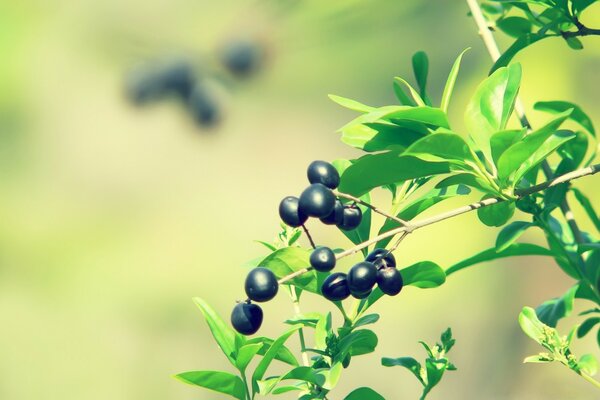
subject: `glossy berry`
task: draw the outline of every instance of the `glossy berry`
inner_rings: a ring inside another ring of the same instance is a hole
[[[308,218],[308,216],[299,210],[299,198],[292,196],[288,196],[283,199],[280,203],[279,208],[279,215],[283,222],[292,227],[298,227],[304,224]]]
[[[337,225],[341,230],[348,231],[356,229],[360,224],[362,220],[362,212],[358,206],[354,205],[346,205],[344,207],[343,214],[342,223]]]
[[[394,256],[390,251],[388,254],[388,250],[381,248],[376,248],[366,256],[365,261],[372,262],[377,268],[386,267],[396,267],[396,261]]]
[[[263,62],[264,60],[264,49],[257,42],[246,40],[239,40],[228,43],[224,48],[220,57],[223,64],[231,73],[239,77],[246,77],[257,71]]]
[[[328,216],[333,211],[335,204],[335,197],[330,189],[319,183],[315,183],[306,188],[302,193],[299,200],[299,210],[306,215],[319,218]]]
[[[277,278],[271,270],[261,267],[259,267],[252,270],[248,275],[245,282],[245,290],[247,295],[252,301],[263,302],[271,300],[278,293],[278,285]]]
[[[350,296],[350,292],[347,281],[347,277],[345,273],[337,272],[339,273],[334,273],[328,276],[324,281],[321,288],[321,292],[325,298],[331,301],[340,301],[345,299]]]
[[[331,213],[327,216],[320,219],[320,221],[328,225],[338,225],[342,224],[343,220],[344,211],[344,207],[340,200],[336,198],[334,208]]]
[[[307,172],[308,179],[311,184],[320,183],[331,189],[336,189],[339,185],[340,181],[340,177],[338,172],[335,167],[331,164],[324,161],[318,160],[312,162],[309,166]]]
[[[161,79],[165,92],[178,96],[183,99],[188,99],[190,96],[194,87],[195,79],[194,66],[189,62],[181,60],[179,61],[173,62],[165,66],[159,73],[158,79]]]
[[[248,303],[238,303],[234,308],[231,315],[231,323],[236,331],[244,335],[252,335],[258,331],[263,321],[263,312],[259,305]]]
[[[349,289],[354,294],[362,294],[371,290],[377,281],[377,268],[370,262],[363,261],[353,266],[349,271],[347,277]]]
[[[364,292],[360,292],[352,291],[351,289],[351,294],[354,298],[359,299],[364,299],[366,298],[371,294],[372,290],[369,290]]]
[[[188,104],[189,110],[197,124],[203,126],[211,126],[215,124],[219,121],[221,115],[220,106],[214,93],[205,85],[201,83],[194,84],[194,86],[189,97]]]
[[[399,271],[395,268],[384,268],[379,270],[377,276],[377,283],[380,289],[383,293],[388,295],[393,296],[397,295],[401,290],[403,286],[403,280],[401,275]]]
[[[330,248],[326,247],[318,247],[311,253],[310,258],[310,263],[313,268],[318,271],[323,272],[327,272],[331,270],[335,267],[336,263],[336,258],[334,252]]]

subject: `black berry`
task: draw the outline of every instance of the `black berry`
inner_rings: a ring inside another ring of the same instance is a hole
[[[342,223],[337,225],[341,230],[349,231],[355,229],[360,225],[362,218],[362,212],[358,206],[354,205],[346,205],[344,207],[343,214]]]
[[[283,222],[292,227],[298,227],[304,224],[308,218],[308,216],[299,210],[299,198],[292,196],[288,196],[283,199],[280,203],[279,208],[279,215]]]
[[[221,61],[226,68],[233,74],[239,77],[246,77],[257,71],[263,62],[264,60],[264,50],[260,44],[256,42],[247,40],[238,40],[227,44],[224,48],[221,55]]]
[[[335,197],[329,188],[319,183],[315,183],[306,188],[302,193],[299,200],[299,210],[306,215],[319,218],[328,216],[333,211],[335,204]]]
[[[221,117],[220,107],[215,95],[204,83],[196,83],[194,86],[189,97],[188,104],[189,109],[197,124],[204,126],[211,126],[217,123]]]
[[[165,66],[159,73],[159,78],[163,84],[166,92],[176,95],[185,100],[189,98],[194,87],[195,75],[193,66],[190,62],[184,61],[177,61]]]
[[[376,268],[385,267],[396,267],[396,262],[395,258],[393,254],[387,250],[382,248],[377,248],[370,252],[364,260],[375,264]]]
[[[310,258],[310,263],[313,268],[318,271],[323,272],[327,272],[331,270],[335,267],[336,263],[336,258],[334,252],[330,248],[326,247],[318,247],[311,253]]]
[[[309,166],[307,172],[308,179],[311,184],[320,183],[331,189],[336,189],[339,185],[340,181],[340,177],[338,172],[334,166],[327,162],[318,160],[312,162]]]
[[[326,217],[320,218],[321,222],[322,222],[328,225],[338,225],[342,224],[343,220],[344,211],[344,207],[340,200],[336,198],[333,211],[328,215]]]
[[[331,301],[340,301],[345,299],[350,296],[350,292],[347,281],[347,277],[345,273],[337,272],[339,273],[334,273],[328,276],[324,281],[321,288],[321,292],[325,298]]]
[[[259,305],[248,303],[239,303],[234,308],[231,315],[231,323],[236,331],[244,335],[252,335],[258,331],[263,321],[263,312]]]
[[[354,298],[359,299],[364,299],[366,298],[371,294],[372,290],[369,290],[364,292],[360,292],[352,291],[351,289],[351,294]]]
[[[348,285],[350,290],[353,294],[363,294],[371,290],[377,281],[377,269],[374,264],[364,261],[353,266],[349,271],[347,277]]]
[[[245,289],[246,293],[251,300],[259,302],[263,302],[271,300],[278,293],[278,285],[277,278],[271,270],[261,267],[259,267],[252,270],[248,275],[245,282]]]
[[[395,268],[384,268],[379,270],[377,276],[377,283],[380,289],[383,293],[388,295],[393,296],[397,295],[401,290],[403,286],[403,280],[401,275],[399,271]]]

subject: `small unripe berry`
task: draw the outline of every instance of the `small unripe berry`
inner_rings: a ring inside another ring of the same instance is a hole
[[[350,292],[347,281],[347,277],[345,273],[338,272],[330,275],[324,280],[321,289],[322,294],[325,298],[331,301],[340,301],[345,299],[350,296]]]
[[[245,289],[246,293],[251,300],[259,302],[263,302],[271,300],[278,293],[278,283],[275,274],[269,269],[263,267],[253,268],[248,275],[245,282]]]
[[[330,189],[336,189],[339,185],[340,181],[340,177],[338,172],[335,167],[331,164],[324,161],[318,160],[312,162],[309,166],[307,172],[308,179],[311,184],[320,183],[324,185]]]
[[[362,220],[362,212],[358,206],[354,205],[348,205],[344,206],[342,223],[337,225],[341,229],[345,231],[349,231],[357,228],[360,224]]]
[[[241,334],[246,335],[252,335],[258,331],[263,321],[263,312],[259,305],[248,303],[239,303],[234,308],[231,315],[231,323],[235,330]]]
[[[393,296],[397,295],[401,290],[403,286],[403,280],[401,275],[399,271],[395,268],[391,268],[387,267],[389,268],[384,268],[378,271],[377,280],[378,286],[383,293],[388,295]]]
[[[336,258],[334,252],[330,248],[326,247],[319,247],[312,251],[310,258],[310,263],[313,268],[318,271],[323,272],[327,272],[331,270],[335,267],[336,263]]]
[[[312,184],[303,191],[299,200],[299,210],[306,215],[319,218],[328,216],[333,211],[335,204],[335,197],[331,191],[331,190],[322,184],[316,183],[317,184]]]
[[[299,198],[292,196],[288,196],[283,199],[280,203],[279,208],[279,215],[283,222],[292,227],[298,227],[304,224],[308,218],[308,216],[299,210]]]
[[[350,290],[353,294],[363,294],[371,290],[377,281],[377,268],[370,262],[363,261],[353,266],[348,272],[347,279]]]
[[[330,225],[338,225],[342,224],[343,220],[344,211],[344,207],[342,203],[339,199],[336,198],[334,208],[331,213],[327,216],[319,219],[325,224]]]
[[[377,268],[384,267],[396,267],[396,262],[395,258],[393,254],[387,250],[382,248],[376,248],[366,256],[365,261],[372,262]]]

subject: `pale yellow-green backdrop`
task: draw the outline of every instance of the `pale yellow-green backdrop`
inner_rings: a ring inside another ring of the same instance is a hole
[[[303,1],[288,10],[278,1],[137,0],[73,1],[0,1],[0,400],[180,400],[225,398],[178,382],[170,375],[189,369],[229,369],[191,298],[201,295],[227,318],[235,300],[243,296],[244,262],[263,254],[253,239],[271,240],[278,230],[277,204],[284,195],[300,193],[305,184],[305,167],[311,160],[350,157],[358,154],[339,142],[336,130],[354,115],[332,103],[326,96],[330,92],[380,106],[393,102],[392,76],[410,76],[410,56],[419,49],[430,53],[432,93],[437,98],[455,55],[468,46],[451,111],[451,123],[462,128],[462,108],[490,65],[463,1]],[[404,369],[378,367],[380,356],[423,356],[418,339],[433,340],[450,325],[458,341],[451,355],[459,371],[448,374],[431,399],[600,399],[599,393],[561,365],[521,364],[523,358],[539,349],[520,332],[516,318],[523,305],[536,305],[565,291],[571,283],[549,259],[528,257],[496,262],[454,275],[443,287],[433,290],[406,289],[399,297],[381,301],[375,309],[383,315],[375,329],[381,342],[374,354],[357,359],[345,373],[333,399],[340,399],[355,386],[372,386],[391,400],[418,398],[418,382]],[[210,60],[216,47],[228,37],[252,32],[266,35],[271,43],[271,62],[256,80],[235,84],[228,97],[226,117],[219,129],[199,130],[176,102],[167,102],[136,110],[124,100],[123,73],[140,60],[180,53]],[[536,45],[518,57],[524,66],[523,99],[529,111],[535,100],[564,99],[580,103],[600,126],[600,37],[584,38],[585,51],[574,52],[558,39]],[[405,240],[396,257],[402,265],[427,258],[446,266],[493,244],[497,230],[480,226],[474,215],[466,215],[423,230]],[[282,317],[293,312],[284,295],[264,306],[266,318],[262,333],[273,337],[283,330]],[[310,223],[319,244],[349,245],[338,232]],[[577,182],[599,205],[599,176]],[[330,309],[325,301],[306,294],[303,310]],[[593,336],[576,344],[575,351],[598,353]],[[600,27],[600,5],[588,10],[586,23]],[[541,236],[533,232],[524,239],[542,242]],[[531,112],[533,123],[542,122],[543,115]],[[468,201],[462,197],[436,210]],[[574,320],[570,318],[560,325],[565,331]],[[375,200],[387,204],[383,193]]]

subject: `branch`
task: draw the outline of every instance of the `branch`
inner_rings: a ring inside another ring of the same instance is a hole
[[[390,230],[359,244],[336,255],[336,259],[338,260],[358,252],[363,249],[384,239],[403,233],[402,239],[407,234],[417,229],[437,223],[469,212],[477,209],[490,206],[508,200],[498,197],[494,197],[473,203],[436,215],[416,221],[409,222],[405,225]],[[513,201],[567,182],[600,172],[600,164],[596,164],[585,168],[579,169],[562,175],[526,189],[518,190],[515,194],[517,198]],[[296,271],[279,279],[278,283],[283,284],[311,270],[312,266]]]
[[[409,224],[407,222],[401,219],[392,215],[387,214],[376,207],[358,198],[348,194],[339,192],[337,191],[333,191],[334,195],[344,198],[348,199],[365,206],[369,208],[373,211],[383,216],[388,219],[391,219],[405,226]]]

